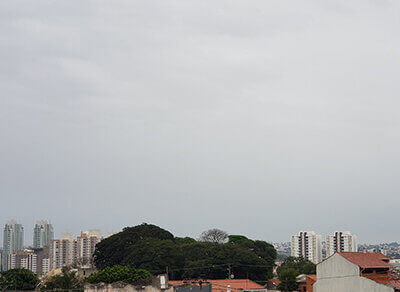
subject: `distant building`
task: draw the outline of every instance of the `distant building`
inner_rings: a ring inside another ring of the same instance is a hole
[[[51,242],[54,238],[54,230],[52,224],[46,221],[37,221],[34,228],[33,237],[33,248],[41,248],[50,246]]]
[[[38,249],[32,250],[34,249],[26,249],[22,251],[18,251],[14,253],[7,256],[7,269],[25,268],[37,274],[42,275],[47,273],[50,271],[49,266],[49,251],[48,247],[46,248]]]
[[[7,259],[8,255],[12,254],[17,251],[23,250],[24,240],[24,230],[22,225],[13,220],[7,223],[4,228],[3,237],[3,241],[2,264],[2,270],[7,270]]]
[[[64,238],[62,239],[52,240],[50,247],[50,268],[53,269],[63,268],[63,267],[72,265],[74,261],[74,255],[75,243],[74,241],[69,239],[70,238]]]
[[[291,256],[296,257],[302,257],[316,264],[322,261],[322,248],[321,235],[317,235],[314,231],[300,231],[298,235],[293,235],[291,241]]]
[[[326,240],[326,257],[328,257],[332,255],[337,252],[357,252],[357,241],[356,236],[352,234],[348,231],[344,231],[342,232],[338,231],[331,235],[327,235]]]
[[[313,286],[313,292],[329,292],[333,291],[348,292],[396,292],[400,291],[400,281],[397,275],[391,272],[390,258],[380,253],[343,252],[338,252],[317,265],[317,279]]]
[[[79,266],[92,267],[92,260],[96,245],[102,239],[100,230],[89,230],[82,233],[74,240],[72,233],[66,233],[62,234],[61,239],[53,240],[50,246],[50,268],[53,269],[62,268],[66,266],[73,266],[71,265]]]
[[[90,230],[85,232],[81,232],[81,234],[77,239],[77,249],[76,253],[75,258],[80,260],[81,263],[85,265],[91,265],[92,261],[92,258],[95,251],[95,248],[97,244],[101,239],[101,232],[98,230]]]

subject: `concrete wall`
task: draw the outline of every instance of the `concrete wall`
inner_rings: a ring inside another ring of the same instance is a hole
[[[314,285],[314,292],[392,292],[395,290],[391,287],[381,284],[377,283],[371,280],[358,276],[360,277],[337,278],[321,280],[317,280],[317,281]]]
[[[327,278],[331,277],[335,277],[335,278],[339,277],[360,276],[360,270],[358,266],[350,262],[341,256],[337,253],[336,253],[324,261],[317,265],[317,281]]]
[[[360,276],[360,270],[358,266],[350,262],[338,254],[336,253],[317,266],[317,281],[314,285],[314,292],[394,292],[393,288],[373,281]]]
[[[84,291],[87,292],[175,292],[174,286],[168,286],[168,279],[167,275],[159,275],[139,282],[142,284],[135,285],[127,284],[122,282],[118,282],[110,284],[103,283],[95,284],[85,284]]]

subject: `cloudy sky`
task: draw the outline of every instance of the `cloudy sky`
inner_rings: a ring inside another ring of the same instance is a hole
[[[187,235],[196,237],[205,229],[217,227],[232,233],[270,241],[289,241],[290,235],[302,230],[314,230],[323,235],[338,230],[349,230],[357,234],[361,242],[400,241],[400,180],[400,118],[399,114],[400,70],[399,1],[391,0],[316,1],[254,0],[190,0],[28,1],[0,1],[0,164],[1,226],[9,219],[17,219],[26,226],[26,244],[31,243],[31,229],[37,219],[50,219],[57,233],[99,228],[105,233],[145,222],[157,224],[180,236]]]

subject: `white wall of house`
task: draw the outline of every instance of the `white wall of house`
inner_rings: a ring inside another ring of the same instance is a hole
[[[393,288],[376,282],[360,276],[360,270],[358,266],[350,262],[338,254],[335,254],[317,265],[317,281],[314,285],[314,292],[394,292]]]

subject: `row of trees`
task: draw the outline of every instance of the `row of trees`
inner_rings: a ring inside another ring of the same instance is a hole
[[[149,224],[144,224],[133,227],[124,228],[123,231],[101,241],[96,247],[94,258],[95,266],[101,269],[118,265],[129,266],[136,269],[144,269],[154,274],[164,273],[168,268],[170,279],[201,278],[215,279],[228,277],[229,272],[237,278],[248,278],[258,281],[264,281],[273,276],[272,272],[276,255],[276,251],[272,245],[264,241],[252,240],[240,235],[229,235],[224,232],[216,229],[207,231],[201,235],[199,240],[187,237],[183,238],[177,237],[165,230],[157,226]]]
[[[83,291],[85,281],[86,282],[94,284],[102,282],[105,283],[124,282],[130,284],[135,284],[150,278],[152,274],[146,270],[133,268],[128,266],[116,266],[112,267],[109,267],[92,274],[86,279],[78,276],[76,271],[68,268],[62,269],[62,273],[44,278],[42,281],[39,281],[38,276],[29,270],[25,269],[13,269],[2,273],[0,280],[0,291],[11,290],[30,290],[51,291],[58,290]]]

